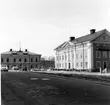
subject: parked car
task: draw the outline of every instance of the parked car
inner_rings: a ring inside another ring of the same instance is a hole
[[[1,67],[1,71],[8,71],[8,69],[7,65],[1,65],[0,69]]]
[[[47,71],[51,71],[50,67],[48,70],[47,68]]]
[[[14,66],[13,65],[12,70],[18,70],[20,69],[16,66]]]

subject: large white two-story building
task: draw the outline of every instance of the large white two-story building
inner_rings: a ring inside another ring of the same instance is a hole
[[[110,32],[105,29],[97,32],[95,32],[95,29],[91,29],[90,32],[90,34],[77,38],[73,37],[70,37],[70,40],[65,42],[56,48],[55,49],[55,55],[56,53],[55,62],[55,68],[58,69],[86,69],[93,70],[91,69],[103,68],[101,69],[107,68],[108,72],[110,72],[109,69],[110,71]]]

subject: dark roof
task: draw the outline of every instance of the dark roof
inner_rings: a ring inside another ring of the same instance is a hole
[[[75,39],[74,41],[77,43],[79,43],[87,41],[91,41],[95,39],[102,34],[108,30],[104,29],[99,31],[98,31],[93,34],[89,34]]]
[[[42,54],[37,54],[32,52],[26,51],[16,51],[12,50],[14,51],[9,51],[1,53],[2,54],[12,54],[16,53],[19,54],[23,54],[36,55],[40,55]]]
[[[108,30],[104,29],[99,31],[98,31],[93,34],[84,35],[84,36],[77,38],[71,42],[74,43],[79,43],[87,41],[92,41],[102,34],[104,33],[108,33],[106,34],[110,35],[110,32]],[[66,42],[65,42],[56,48],[54,49],[58,49],[62,47]],[[69,41],[68,40],[68,42],[69,42]]]

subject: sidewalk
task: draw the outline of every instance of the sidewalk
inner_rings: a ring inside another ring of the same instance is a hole
[[[110,73],[106,73],[94,72],[82,72],[70,71],[37,71],[40,72],[51,73],[60,74],[58,73],[65,74],[77,74],[81,75],[79,74],[88,75],[101,76],[108,76],[109,78],[110,74]]]

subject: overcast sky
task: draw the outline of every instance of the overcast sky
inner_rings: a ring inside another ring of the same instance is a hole
[[[93,28],[94,28],[98,31],[105,28],[109,30],[110,32],[110,0],[0,0],[0,53],[3,52],[7,51],[11,48],[15,50],[19,50],[19,42],[21,43],[21,47],[24,51],[24,49],[28,49],[30,51],[40,54],[42,54],[42,56],[54,56],[54,48],[61,44],[65,41],[69,40],[69,37],[72,36],[78,37],[84,35],[89,34],[89,30]]]

